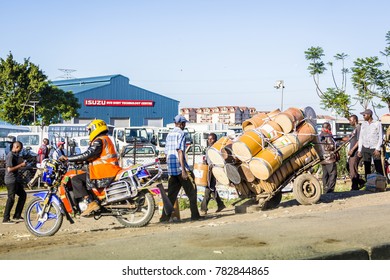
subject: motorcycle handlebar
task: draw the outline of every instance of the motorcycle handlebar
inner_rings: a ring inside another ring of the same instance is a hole
[[[65,164],[69,167],[67,168],[76,169],[82,169],[86,164],[86,162],[68,162]]]
[[[156,165],[159,167],[160,167],[160,162],[158,161],[154,161],[156,162],[146,163],[142,164],[143,167],[157,166]]]

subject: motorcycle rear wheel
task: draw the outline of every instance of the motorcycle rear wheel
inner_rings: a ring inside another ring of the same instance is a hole
[[[43,214],[41,218],[38,218],[39,214],[42,212],[44,200],[40,198],[36,197],[27,205],[24,215],[25,224],[28,230],[34,235],[39,237],[50,236],[54,235],[60,228],[62,224],[63,220],[63,216],[61,212],[60,208],[56,203],[51,203],[48,211]]]
[[[120,216],[116,216],[117,220],[125,227],[142,227],[148,224],[153,217],[155,209],[155,202],[153,196],[149,193],[140,193],[138,197],[134,201],[137,207],[134,210],[130,211],[127,210],[122,212]]]

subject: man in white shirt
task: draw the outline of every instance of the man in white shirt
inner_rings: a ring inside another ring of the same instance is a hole
[[[372,116],[373,114],[372,110],[368,109],[361,113],[364,119],[362,123],[359,137],[358,146],[358,156],[363,158],[365,174],[367,180],[367,175],[371,173],[371,164],[372,158],[374,163],[376,172],[382,175],[384,174],[381,161],[381,148],[383,140],[383,132],[381,122],[373,120]]]

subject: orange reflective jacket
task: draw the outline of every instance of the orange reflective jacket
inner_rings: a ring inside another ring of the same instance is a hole
[[[89,164],[89,173],[90,179],[95,180],[106,178],[116,177],[116,174],[122,169],[119,165],[118,158],[115,149],[115,147],[111,140],[108,136],[104,135],[105,136],[100,136],[95,139],[101,139],[103,144],[102,148],[102,152],[99,158],[96,159]]]

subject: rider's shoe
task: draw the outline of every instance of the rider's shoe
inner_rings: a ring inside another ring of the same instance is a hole
[[[100,209],[100,208],[99,204],[95,201],[93,201],[89,203],[86,210],[81,213],[81,216],[86,217],[84,216],[88,216],[94,211],[96,211]]]

